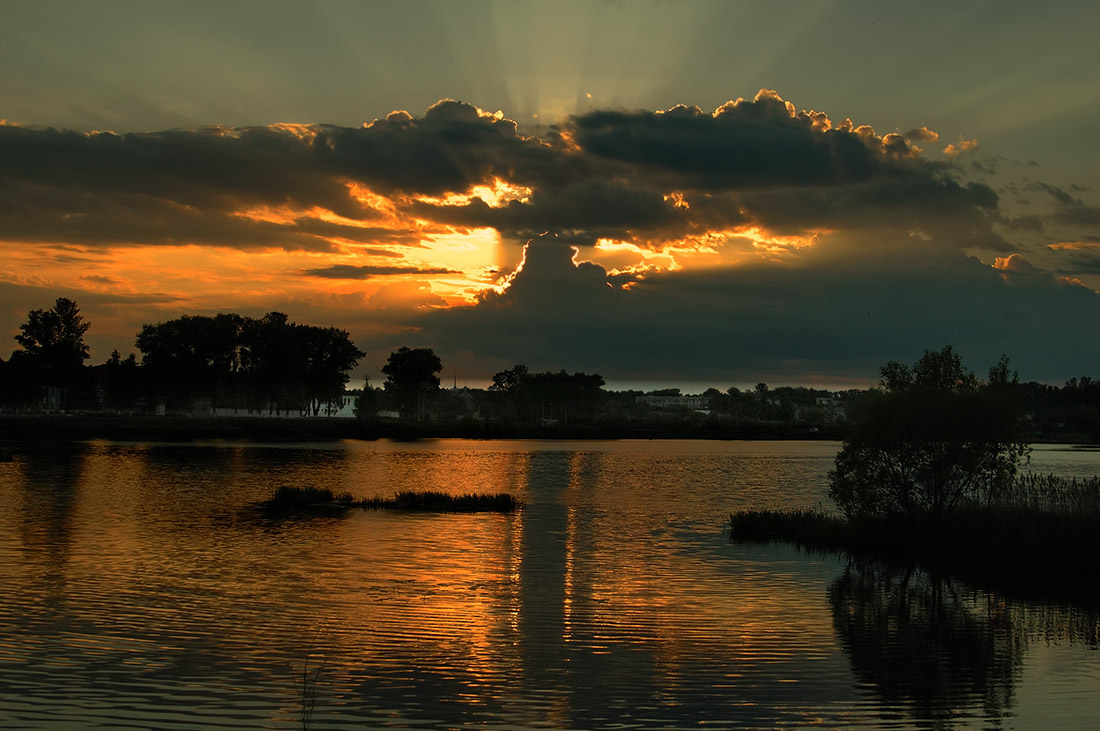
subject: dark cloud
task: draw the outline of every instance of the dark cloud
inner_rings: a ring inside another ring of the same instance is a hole
[[[641,185],[595,180],[587,180],[568,186],[536,190],[527,203],[512,201],[500,207],[491,207],[478,198],[465,205],[437,205],[422,203],[413,206],[410,212],[437,222],[466,227],[494,227],[511,238],[528,239],[548,230],[562,233],[573,233],[593,243],[602,236],[630,239],[635,232],[659,232],[669,236],[684,235],[690,228],[692,216],[668,203],[660,192]]]
[[[363,213],[358,206],[349,207],[346,187],[336,177],[325,175],[307,140],[281,128],[174,130],[161,132],[119,135],[107,132],[86,134],[48,129],[1,127],[0,132],[0,172],[6,181],[33,193],[39,185],[48,191],[63,190],[109,196],[140,196],[150,200],[164,200],[205,210],[235,210],[244,205],[278,205],[292,200],[304,205],[323,205],[338,212]]]
[[[1040,216],[1032,214],[1010,218],[1006,218],[1001,222],[1012,230],[1038,233],[1044,231],[1044,225]]]
[[[10,240],[110,244],[194,244],[237,247],[327,250],[333,238],[374,247],[418,243],[418,220],[450,227],[493,226],[506,237],[522,240],[548,229],[591,241],[604,237],[656,245],[694,233],[757,224],[790,232],[879,228],[920,232],[931,244],[1006,249],[991,227],[999,204],[996,194],[983,184],[959,182],[951,167],[926,161],[900,134],[876,135],[870,127],[832,122],[823,112],[799,112],[773,92],[761,92],[754,100],[730,102],[711,114],[689,106],[662,112],[592,111],[534,136],[522,134],[513,121],[457,101],[441,101],[418,118],[401,111],[357,128],[322,125],[281,125],[237,129],[215,128],[121,135],[0,126],[0,233]],[[475,185],[491,185],[498,179],[531,192],[495,208],[475,199],[463,205],[443,205],[416,199],[470,193]],[[382,202],[356,193],[356,186],[390,198]],[[312,214],[318,209],[335,213],[323,220]],[[908,134],[924,139],[931,133],[918,130]]]
[[[844,185],[898,174],[909,168],[907,145],[897,137],[897,148],[887,149],[878,138],[856,132],[849,125],[836,129],[826,128],[827,120],[816,121],[813,113],[793,113],[793,108],[773,94],[761,93],[752,103],[741,100],[723,106],[714,114],[705,113],[696,107],[677,107],[665,113],[600,111],[573,118],[567,128],[579,148],[595,156],[638,167],[672,185],[694,189],[721,190],[786,186]]]
[[[569,177],[559,151],[540,140],[519,134],[515,121],[484,114],[470,105],[446,99],[429,108],[422,118],[417,119],[404,112],[395,112],[362,128],[323,127],[313,146],[319,160],[336,173],[363,182],[379,192],[435,195],[467,191],[470,187],[499,177],[521,185],[537,185],[565,182]]]
[[[1032,181],[1025,187],[1026,191],[1046,193],[1054,200],[1058,207],[1057,211],[1047,217],[1051,222],[1076,226],[1100,226],[1100,207],[1087,204],[1080,198],[1075,196],[1063,188],[1039,181]],[[1080,192],[1080,186],[1072,186],[1076,192]]]
[[[1075,243],[1053,245],[1046,247],[1056,255],[1057,269],[1059,273],[1070,275],[1100,275],[1100,243],[1094,242],[1073,242]]]
[[[454,270],[443,268],[421,268],[410,266],[335,265],[330,267],[304,270],[303,274],[322,278],[337,279],[365,280],[379,277],[414,274],[420,275],[453,274],[458,272]]]
[[[1100,296],[1031,269],[1026,277],[1008,277],[975,259],[950,251],[916,253],[903,261],[890,251],[872,256],[831,258],[809,255],[800,266],[765,265],[728,269],[648,275],[626,290],[609,286],[603,269],[591,264],[573,265],[568,248],[531,245],[523,268],[505,293],[492,295],[476,306],[429,313],[416,322],[421,333],[442,347],[527,364],[531,367],[594,370],[622,377],[675,378],[689,372],[722,384],[763,379],[797,380],[813,376],[870,378],[886,360],[917,358],[924,348],[953,344],[979,370],[1007,352],[1024,377],[1054,381],[1093,370],[1100,355],[1100,344],[1079,334],[1100,328]],[[1016,269],[1028,269],[1021,259]]]

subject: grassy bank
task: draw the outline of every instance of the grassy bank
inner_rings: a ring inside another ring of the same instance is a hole
[[[809,552],[834,552],[918,567],[1017,597],[1070,602],[1100,608],[1100,509],[1100,480],[1065,480],[1048,476],[1029,476],[1018,481],[1014,489],[991,504],[966,506],[939,518],[928,515],[896,515],[851,519],[814,511],[746,511],[730,515],[731,540],[746,542],[790,542]]]
[[[340,512],[350,509],[420,511],[425,512],[513,512],[520,507],[519,502],[509,493],[476,493],[455,495],[434,491],[405,491],[397,493],[391,498],[373,498],[357,500],[349,493],[336,494],[326,488],[281,486],[277,489],[271,498],[259,505],[266,513],[280,515],[318,512],[325,513]]]

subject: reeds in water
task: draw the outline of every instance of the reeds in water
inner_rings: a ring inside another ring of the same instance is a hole
[[[1062,599],[1100,607],[1100,584],[1094,580],[1100,573],[1100,478],[1082,480],[1048,475],[1026,475],[986,502],[966,504],[945,515],[899,514],[850,519],[814,510],[782,511],[767,510],[745,511],[730,515],[730,540],[742,542],[788,542],[810,552],[840,552],[856,557],[919,565],[935,572],[1020,595],[1046,599]]]
[[[390,509],[420,511],[453,512],[514,512],[519,506],[518,502],[510,493],[472,493],[455,495],[434,491],[405,491],[396,493],[393,498],[375,498],[362,501],[359,506],[369,509]]]
[[[280,486],[271,498],[260,504],[265,511],[281,514],[357,508],[376,510],[396,510],[438,512],[512,512],[519,508],[519,503],[510,493],[472,493],[456,495],[435,491],[404,491],[396,493],[393,498],[372,498],[358,501],[349,493],[336,494],[327,488]]]
[[[1075,477],[1067,478],[1049,474],[1030,473],[1019,477],[1005,490],[992,498],[991,503],[1000,507],[1025,509],[1057,514],[1083,515],[1100,516],[1100,477],[1079,479]]]

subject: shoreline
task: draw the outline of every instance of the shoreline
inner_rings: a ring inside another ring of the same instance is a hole
[[[93,439],[115,439],[131,441],[184,441],[214,439],[232,439],[266,441],[329,441],[345,439],[373,440],[386,438],[404,440],[449,438],[573,440],[578,439],[673,439],[825,441],[842,439],[840,428],[825,429],[787,422],[752,422],[719,428],[693,425],[671,425],[633,426],[590,424],[546,426],[472,420],[452,422],[368,421],[337,417],[191,416],[167,416],[95,414],[0,414],[0,442],[12,443],[82,441]]]
[[[845,424],[816,425],[799,422],[671,423],[666,422],[636,425],[615,423],[541,425],[470,419],[450,421],[361,420],[345,417],[195,416],[166,416],[119,414],[50,414],[0,413],[0,445],[109,439],[125,441],[171,442],[219,439],[282,442],[394,439],[398,440],[447,439],[626,440],[673,439],[727,441],[842,441],[846,435]],[[1026,437],[1030,444],[1054,444],[1100,449],[1100,444],[1082,432],[1034,433]]]

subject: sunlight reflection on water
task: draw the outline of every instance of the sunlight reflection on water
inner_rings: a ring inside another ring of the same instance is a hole
[[[1028,715],[1021,702],[991,711],[977,684],[939,704],[921,706],[909,685],[890,693],[864,652],[878,630],[840,619],[883,615],[861,592],[871,580],[834,557],[808,557],[781,546],[731,546],[722,531],[729,511],[747,507],[810,507],[825,503],[825,476],[838,445],[827,443],[648,442],[366,442],[290,445],[223,444],[167,445],[96,443],[70,448],[21,452],[0,469],[0,726],[33,728],[128,724],[163,728],[296,726],[302,698],[294,683],[305,669],[319,672],[313,728],[382,727],[635,728],[905,725],[929,719],[966,724]],[[527,504],[515,515],[435,515],[353,511],[342,517],[262,520],[247,508],[281,485],[316,486],[367,498],[423,488],[451,492],[512,492]],[[1053,682],[1069,698],[1059,714],[1069,722],[1099,709],[1086,700],[1099,686],[1095,653],[1080,660],[1081,637],[1034,653],[1037,664],[1068,653],[1092,680],[1061,683],[1036,670],[1021,649],[995,686],[1038,705]],[[1059,614],[1030,627],[1016,609],[1014,630],[1035,637],[1072,621]],[[994,636],[983,622],[969,620],[967,637]]]

